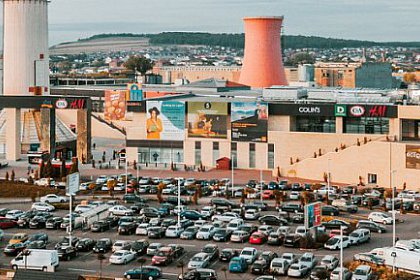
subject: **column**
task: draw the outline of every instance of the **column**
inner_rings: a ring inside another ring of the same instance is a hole
[[[41,133],[40,138],[40,145],[41,151],[48,151],[53,158],[55,154],[56,144],[56,122],[55,109],[51,108],[40,108],[40,129]]]
[[[15,161],[21,159],[21,134],[20,136],[21,128],[21,110],[14,108],[5,108],[6,114],[6,159],[11,161]]]
[[[91,158],[91,110],[89,105],[89,109],[78,109],[77,112],[77,155],[79,162],[84,164],[90,162]]]

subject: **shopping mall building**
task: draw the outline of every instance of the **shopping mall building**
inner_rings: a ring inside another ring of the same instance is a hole
[[[415,189],[420,188],[420,106],[417,97],[408,92],[368,90],[311,89],[288,87],[281,87],[258,90],[230,86],[225,83],[202,83],[198,82],[178,89],[179,94],[128,104],[132,120],[127,126],[127,148],[129,161],[136,161],[141,165],[153,165],[170,167],[172,163],[179,168],[203,166],[207,169],[216,168],[218,159],[224,158],[233,159],[233,168],[271,170],[274,176],[283,176],[322,180],[329,170],[333,182],[356,184],[361,181],[387,187],[391,185],[392,179],[398,187],[406,183],[408,188]]]

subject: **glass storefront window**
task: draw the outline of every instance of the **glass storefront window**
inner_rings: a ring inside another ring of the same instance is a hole
[[[165,163],[169,164],[174,163],[184,163],[184,156],[183,149],[175,148],[159,148],[139,147],[138,150],[138,163],[142,164],[149,163],[159,163],[157,164]]]
[[[296,116],[296,124],[294,128],[292,126],[291,131],[302,132],[307,132],[330,133],[335,133],[336,131],[336,122],[335,117],[318,117],[310,116],[312,117],[304,116]]]
[[[416,120],[404,119],[400,122],[402,122],[402,140],[405,141],[420,141],[420,120]]]
[[[362,118],[344,118],[344,133],[355,134],[389,134],[389,120],[390,119],[386,118],[360,117]]]

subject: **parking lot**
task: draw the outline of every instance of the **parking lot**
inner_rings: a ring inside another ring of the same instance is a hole
[[[167,266],[161,267],[163,272],[163,278],[170,279],[176,279],[177,275],[181,273],[181,268],[176,265],[182,260],[185,265],[184,270],[187,271],[187,263],[193,255],[201,251],[202,247],[209,243],[217,244],[220,251],[225,248],[232,248],[240,250],[244,247],[255,247],[259,252],[268,251],[272,251],[280,255],[285,252],[290,252],[300,255],[304,253],[301,249],[279,246],[273,246],[265,244],[261,245],[243,244],[239,243],[192,240],[186,240],[166,238],[159,239],[150,239],[149,243],[158,242],[164,244],[171,244],[175,243],[180,245],[185,248],[185,253],[176,260]],[[84,274],[100,274],[100,262],[97,258],[96,254],[91,251],[86,253],[81,253],[75,258],[70,261],[60,261],[59,271],[74,271]],[[372,233],[372,238],[370,242],[362,245],[349,247],[344,250],[344,257],[345,261],[352,260],[354,254],[362,252],[367,252],[375,248],[387,246],[391,246],[392,242],[392,226],[388,225],[386,233]],[[49,236],[49,240],[48,249],[53,249],[55,244],[61,240],[67,233],[63,230],[47,230],[45,229],[37,230],[13,228],[5,230],[5,237],[1,244],[1,248],[3,249],[12,235],[18,232],[25,232],[29,234],[33,234],[39,232],[46,232]],[[130,240],[149,239],[145,236],[127,235],[118,235],[117,228],[115,227],[107,231],[100,233],[93,233],[89,231],[82,231],[78,229],[74,231],[74,235],[80,238],[89,237],[96,240],[106,237],[110,238],[114,241],[119,240]],[[402,216],[403,223],[397,224],[397,236],[401,236],[405,239],[418,238],[417,233],[419,229],[417,216],[412,214],[407,214]],[[140,266],[139,262],[133,261],[126,265],[116,265],[110,264],[108,258],[111,253],[107,253],[106,258],[103,262],[102,274],[105,276],[122,277],[125,271]],[[217,260],[211,262],[208,268],[214,269],[218,273],[219,278],[223,279],[224,273],[223,268],[228,268],[228,264]],[[366,219],[369,213],[367,209],[361,208],[357,214],[351,215],[346,213],[339,216],[343,217],[357,219]],[[334,255],[339,256],[339,251],[330,251],[323,249],[312,250],[318,261],[325,255]],[[249,273],[244,273],[234,274],[226,271],[227,278],[232,279],[253,279],[257,277]],[[3,206],[12,209],[30,210],[31,204],[12,204]],[[3,256],[0,260],[0,265],[5,268],[10,267],[9,263],[12,257]],[[209,200],[206,198],[199,201],[201,205],[195,206],[189,205],[189,209],[195,209],[200,210],[202,206],[208,205]],[[267,201],[271,210],[260,214],[279,214],[274,209],[274,201]],[[63,216],[69,212],[62,210],[54,211],[54,215]],[[143,256],[146,260],[145,265],[151,265],[151,257]],[[157,202],[149,202],[149,206],[157,206]],[[293,231],[298,225],[291,223],[290,225]],[[251,223],[259,225],[258,221],[248,222],[246,223]],[[171,217],[176,220],[176,215]],[[156,196],[149,195],[151,198]]]

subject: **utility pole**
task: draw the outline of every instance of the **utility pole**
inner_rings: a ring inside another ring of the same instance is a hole
[[[393,246],[395,246],[396,242],[396,222],[395,203],[395,176],[396,170],[392,170],[391,174],[391,178],[392,186],[391,184],[392,190],[392,210],[393,226],[392,245]]]
[[[180,219],[181,217],[180,218],[181,212],[181,196],[180,191],[181,193],[181,188],[180,179],[178,179],[178,208],[177,223],[179,228],[180,226]]]
[[[340,229],[340,280],[344,280],[343,277],[343,227],[341,224]]]
[[[260,169],[260,200],[262,203],[263,199],[263,194],[262,196],[263,192],[263,171],[264,170]]]

